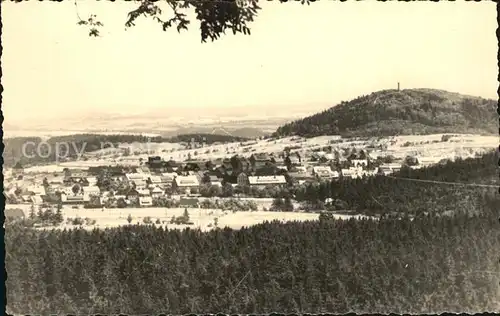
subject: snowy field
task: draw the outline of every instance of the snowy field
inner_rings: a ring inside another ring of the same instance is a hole
[[[200,209],[196,208],[188,209],[190,220],[194,225],[180,225],[170,224],[170,220],[173,216],[177,217],[182,216],[184,212],[184,208],[153,208],[97,209],[75,209],[67,207],[63,207],[64,224],[59,225],[57,228],[62,229],[66,229],[78,227],[67,223],[68,218],[75,218],[79,217],[83,219],[88,218],[96,221],[95,225],[81,225],[86,229],[92,229],[96,228],[101,229],[128,225],[127,217],[130,215],[133,218],[131,224],[144,224],[143,219],[149,216],[154,223],[158,218],[162,223],[154,225],[166,227],[170,229],[199,228],[203,231],[213,230],[215,218],[218,219],[218,227],[222,228],[227,227],[234,229],[238,229],[254,225],[268,221],[278,220],[283,222],[292,221],[297,221],[318,220],[319,214],[315,213],[291,212],[273,212],[265,211],[241,212],[223,211],[219,209]],[[30,205],[10,205],[6,208],[22,208],[27,216],[29,215]],[[335,218],[342,219],[359,218],[363,216],[359,215],[335,215]]]
[[[366,140],[354,139],[342,139],[338,136],[323,136],[306,139],[298,137],[290,137],[274,140],[258,140],[254,145],[243,146],[238,142],[223,144],[208,145],[198,149],[182,149],[181,144],[163,143],[153,143],[136,147],[145,149],[139,154],[122,157],[115,154],[98,158],[92,158],[85,161],[64,162],[64,163],[26,168],[24,172],[60,172],[64,167],[85,169],[91,166],[108,165],[139,165],[139,160],[147,161],[148,156],[157,155],[166,160],[185,161],[190,157],[196,160],[213,160],[219,158],[225,158],[237,154],[249,157],[252,153],[282,153],[285,147],[299,146],[301,147],[293,150],[303,154],[316,148],[321,148],[330,145],[335,149],[351,148],[366,149],[369,145],[373,148],[386,145],[386,150],[378,150],[380,155],[392,155],[398,158],[403,158],[408,155],[416,155],[422,158],[429,158],[437,162],[441,159],[461,156],[465,158],[496,148],[499,142],[499,136],[488,136],[466,135],[452,136],[452,134],[435,134],[433,135],[398,136],[382,138],[374,138]],[[450,139],[444,142],[442,140],[443,135],[449,135]]]

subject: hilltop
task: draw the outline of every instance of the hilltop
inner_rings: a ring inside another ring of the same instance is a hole
[[[322,112],[313,115],[284,125],[278,128],[273,136],[285,136],[298,135],[308,137],[337,134],[348,136],[384,136],[418,134],[453,133],[496,134],[498,130],[497,102],[479,97],[468,96],[441,90],[427,89],[407,89],[405,90],[385,90],[362,96],[348,102],[343,102]]]

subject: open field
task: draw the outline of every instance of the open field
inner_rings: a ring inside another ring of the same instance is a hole
[[[223,211],[219,209],[214,209],[188,208],[190,220],[194,225],[181,225],[169,224],[170,220],[173,216],[177,217],[182,216],[185,208],[140,208],[90,209],[63,207],[62,211],[65,223],[53,228],[67,229],[79,226],[67,224],[67,218],[73,219],[79,217],[83,219],[88,218],[96,221],[95,225],[82,225],[83,228],[88,229],[100,228],[101,229],[128,225],[127,218],[129,213],[133,220],[130,224],[143,224],[144,217],[150,217],[154,223],[158,218],[162,223],[155,226],[166,226],[170,229],[199,228],[204,231],[210,230],[214,228],[214,219],[218,217],[218,227],[222,228],[227,227],[234,229],[239,229],[245,226],[255,225],[267,221],[279,220],[284,222],[289,221],[297,221],[318,220],[319,213],[291,212],[277,212],[265,211],[241,212]],[[28,217],[30,205],[10,205],[6,208],[22,208]],[[341,219],[359,218],[359,215],[335,215],[336,218]]]

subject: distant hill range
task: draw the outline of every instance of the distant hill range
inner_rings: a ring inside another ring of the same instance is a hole
[[[339,134],[345,136],[376,136],[411,135],[441,133],[498,134],[498,127],[497,101],[434,89],[408,89],[404,90],[385,90],[362,96],[348,102],[343,102],[324,111],[305,118],[288,123],[278,128],[272,136],[285,136],[298,135],[306,137]]]
[[[165,132],[159,133],[163,136],[168,137],[172,137],[181,135],[204,134],[223,135],[232,136],[236,138],[252,139],[261,137],[269,134],[258,128],[249,127],[237,128],[213,127],[215,128],[201,127],[188,127],[184,128],[180,128],[174,131]]]

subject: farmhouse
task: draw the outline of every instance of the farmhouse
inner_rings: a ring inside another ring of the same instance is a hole
[[[132,189],[128,191],[126,195],[126,199],[132,202],[137,202],[139,199],[140,194],[139,193],[137,189]]]
[[[301,159],[298,153],[294,154],[296,155],[291,155],[285,158],[285,164],[287,164],[289,166],[300,166],[301,164]]]
[[[77,194],[75,195],[71,193],[69,194],[63,191],[62,193],[61,191],[61,203],[66,204],[84,204],[85,202],[89,202],[89,196],[88,196],[81,194]]]
[[[384,164],[378,167],[378,174],[385,175],[400,171],[401,167],[401,165],[399,164]]]
[[[194,188],[198,188],[199,186],[199,182],[196,176],[178,176],[174,179],[173,186],[174,189],[179,189],[190,190]]]
[[[273,155],[271,157],[271,161],[277,166],[283,166],[285,163],[285,159],[280,156],[277,157]]]
[[[145,190],[141,189],[142,190],[137,190],[139,197],[139,205],[142,206],[152,206],[152,198],[149,190]]]
[[[221,188],[222,184],[222,179],[221,179],[214,175],[210,175],[209,177],[209,181],[210,185],[215,186],[220,186]]]
[[[83,192],[83,194],[89,197],[92,195],[96,196],[100,196],[100,191],[99,187],[95,186],[87,186],[82,188]]]
[[[141,188],[145,188],[147,185],[148,174],[142,173],[127,173],[126,175],[125,173],[126,181],[130,184],[134,183],[136,187]]]
[[[367,167],[368,165],[368,160],[364,159],[352,159],[351,161],[351,165],[354,167]]]
[[[63,185],[64,183],[64,177],[62,176],[55,176],[57,177],[53,177],[49,179],[48,178],[48,182],[51,186],[58,185]]]
[[[170,187],[171,187],[173,183],[175,178],[178,176],[177,173],[171,172],[173,173],[162,173],[160,177],[161,181],[161,186],[165,188]]]
[[[128,173],[124,175],[126,176],[127,181],[131,182],[135,182],[137,184],[138,181],[146,181],[147,179],[147,175],[144,173]]]
[[[155,186],[155,187],[151,189],[151,194],[152,198],[158,198],[163,196],[164,195],[164,191],[158,186]]]
[[[254,169],[259,169],[267,165],[272,162],[271,161],[269,157],[266,153],[262,153],[258,154],[254,154],[250,157],[250,161]]]
[[[284,176],[280,175],[276,175],[274,176],[249,176],[248,179],[250,186],[257,187],[265,187],[270,185],[277,186],[282,186],[286,184],[286,179]]]

